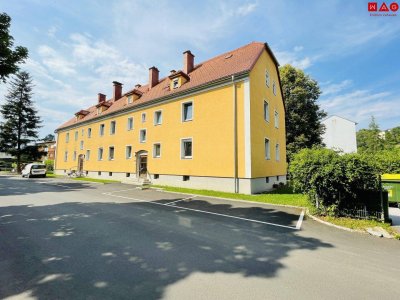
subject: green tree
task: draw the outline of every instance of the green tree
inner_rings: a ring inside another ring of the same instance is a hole
[[[400,147],[400,125],[389,130],[386,130],[385,133],[385,145],[387,149],[392,149],[398,147]]]
[[[19,172],[22,154],[29,154],[33,151],[29,146],[29,144],[38,138],[38,131],[41,121],[31,99],[32,95],[32,81],[28,72],[21,72],[16,74],[15,79],[11,81],[5,104],[2,105],[0,111],[4,120],[0,124],[0,149],[5,152],[9,153],[17,157],[17,166]]]
[[[357,145],[359,153],[375,153],[385,148],[385,142],[384,138],[380,135],[380,131],[379,126],[373,115],[369,124],[369,129],[362,129],[358,131],[356,136],[357,138]]]
[[[54,141],[55,139],[55,135],[53,134],[48,134],[41,140],[44,141]]]
[[[0,16],[0,81],[1,79],[4,83],[8,77],[12,74],[16,74],[19,70],[18,63],[23,63],[28,56],[28,52],[27,48],[20,46],[15,47],[15,50],[13,50],[14,38],[9,34],[9,30],[11,19],[6,13],[1,13]]]
[[[317,82],[312,79],[301,70],[297,69],[290,65],[286,65],[280,68],[280,73],[284,98],[285,102],[286,115],[285,119],[286,123],[286,132],[288,161],[295,153],[304,148],[309,148],[322,144],[322,135],[325,129],[321,122],[321,120],[328,115],[322,110],[316,102],[321,93]]]

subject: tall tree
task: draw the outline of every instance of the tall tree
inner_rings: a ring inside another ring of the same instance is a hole
[[[280,72],[283,94],[285,102],[286,115],[285,119],[286,123],[287,145],[288,161],[293,154],[304,148],[310,148],[318,145],[322,145],[322,135],[325,129],[321,122],[321,120],[328,115],[322,110],[316,102],[321,93],[318,83],[307,75],[301,70],[287,64],[280,68]]]
[[[0,123],[0,148],[1,150],[17,157],[17,161],[18,171],[20,171],[21,156],[26,152],[30,152],[28,144],[38,138],[38,131],[41,121],[31,99],[32,95],[32,81],[28,72],[21,72],[16,74],[15,79],[11,81],[5,104],[2,105],[0,111],[4,121]]]
[[[44,141],[55,141],[55,135],[53,134],[48,134],[41,140]]]
[[[11,19],[6,13],[1,13],[0,16],[0,78],[4,83],[10,74],[14,74],[18,72],[19,68],[18,64],[24,62],[28,56],[28,52],[27,48],[20,46],[15,47],[15,50],[13,50],[14,38],[9,34],[9,30]]]
[[[385,141],[384,137],[381,133],[378,123],[376,121],[373,115],[369,124],[369,129],[362,129],[357,132],[357,148],[360,153],[375,153],[385,148]]]

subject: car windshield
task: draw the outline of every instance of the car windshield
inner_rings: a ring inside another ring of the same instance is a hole
[[[45,165],[32,165],[32,169],[45,169],[46,168]]]

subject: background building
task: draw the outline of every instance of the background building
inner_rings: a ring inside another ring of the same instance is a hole
[[[334,115],[328,117],[322,121],[326,128],[323,136],[323,143],[330,149],[343,151],[345,153],[357,153],[356,130],[356,125],[357,123],[341,117]]]

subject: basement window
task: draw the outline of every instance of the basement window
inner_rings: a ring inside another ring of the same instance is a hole
[[[159,179],[159,174],[154,174],[154,179]]]
[[[112,176],[112,172],[109,172],[109,176]]]
[[[186,175],[183,176],[183,181],[189,181],[190,180],[190,176]]]
[[[102,171],[98,171],[98,176],[101,176],[102,173],[100,172]]]
[[[130,177],[130,173],[126,173],[126,177]]]

